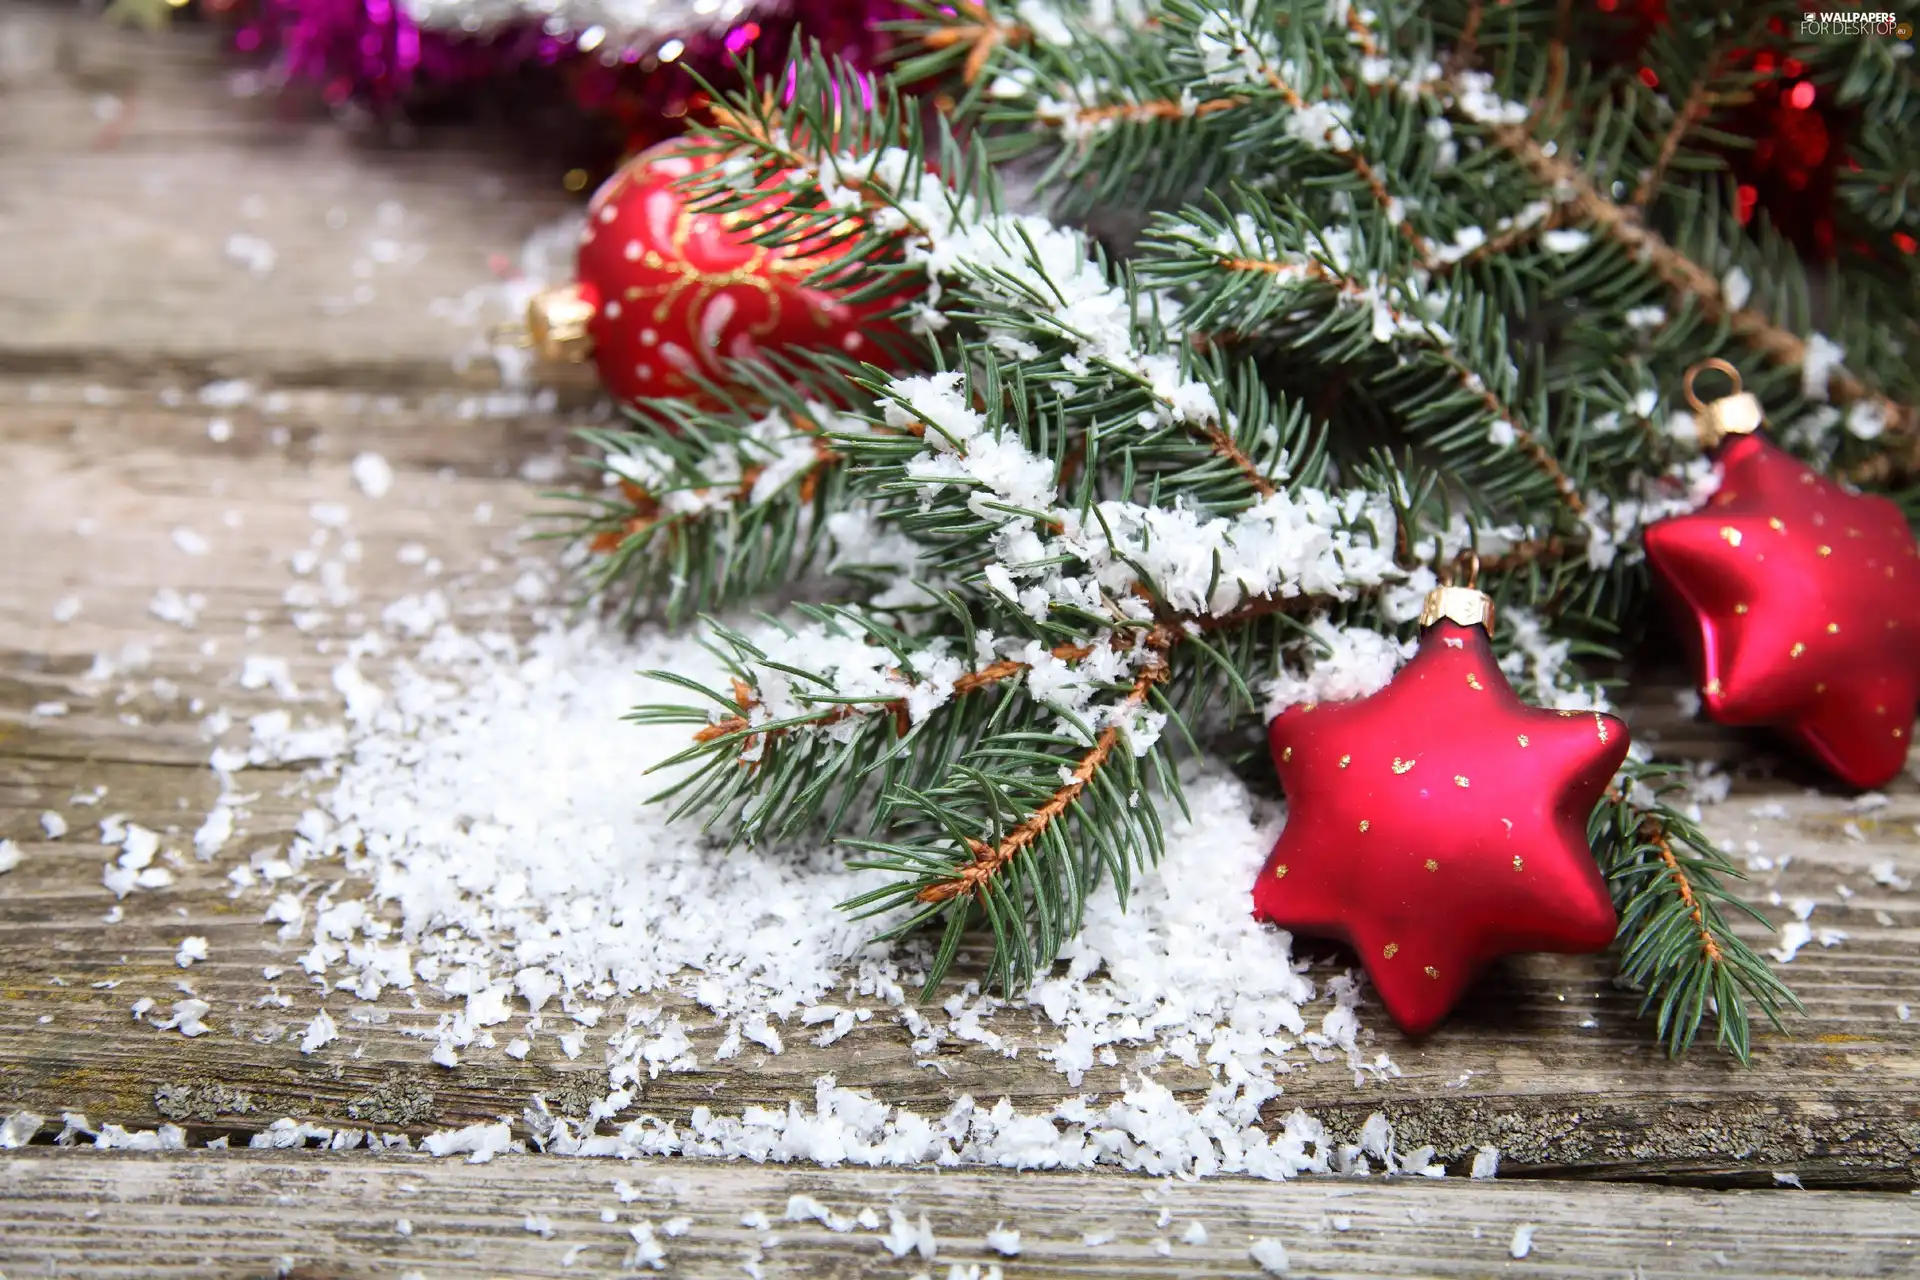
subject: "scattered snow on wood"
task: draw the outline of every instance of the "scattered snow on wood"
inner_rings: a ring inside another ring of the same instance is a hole
[[[308,1024],[302,1036],[299,1047],[302,1054],[311,1054],[338,1038],[337,1024],[323,1007]]]
[[[350,469],[353,480],[363,493],[374,499],[382,498],[390,491],[394,480],[394,472],[390,463],[380,454],[371,452],[362,452],[353,459]]]
[[[497,1122],[477,1124],[453,1130],[435,1131],[421,1140],[421,1148],[435,1156],[466,1154],[468,1163],[486,1163],[496,1155],[515,1150],[516,1145],[511,1136],[510,1121],[503,1119]]]
[[[0,1150],[17,1149],[28,1145],[45,1123],[44,1117],[26,1109],[6,1115],[0,1122]]]
[[[986,1234],[985,1241],[987,1247],[1005,1256],[1017,1256],[1021,1251],[1021,1234],[1019,1230],[1005,1228],[1003,1224],[997,1223],[995,1227]]]
[[[1532,1223],[1523,1223],[1515,1228],[1509,1246],[1510,1257],[1517,1260],[1526,1258],[1531,1251],[1536,1228]]]
[[[748,1042],[781,1053],[780,1027],[823,1025],[822,1043],[857,1034],[878,1013],[907,1023],[924,1058],[954,1039],[1010,1051],[993,1019],[1002,1002],[967,987],[929,1017],[911,999],[926,943],[868,946],[877,922],[851,920],[836,904],[878,883],[879,873],[850,871],[832,848],[732,850],[634,800],[639,770],[685,747],[685,733],[623,724],[619,710],[663,695],[633,672],[653,666],[718,681],[712,659],[689,638],[648,633],[631,642],[594,627],[549,622],[529,640],[454,628],[449,608],[420,599],[387,610],[404,636],[370,633],[355,650],[381,654],[417,634],[424,643],[377,687],[354,667],[345,722],[294,730],[285,711],[251,717],[252,746],[220,748],[227,773],[281,757],[280,739],[303,732],[339,776],[278,863],[249,868],[287,901],[267,914],[308,936],[305,971],[363,999],[422,986],[458,1001],[433,1032],[432,1060],[450,1068],[502,1023],[514,1024],[505,1050],[522,1057],[542,1043],[577,1057],[606,999],[658,992],[690,995],[727,1029],[713,1058],[728,1059]],[[1290,1052],[1346,1061],[1358,1078],[1397,1069],[1363,1050],[1356,982],[1338,977],[1320,989],[1294,969],[1286,934],[1253,923],[1243,899],[1277,832],[1279,817],[1224,771],[1199,771],[1187,785],[1193,820],[1169,813],[1167,857],[1137,879],[1124,911],[1110,884],[1096,893],[1060,967],[1025,996],[1054,1030],[1039,1052],[1074,1087],[1123,1048],[1213,1071],[1222,1085],[1193,1110],[1149,1078],[1105,1107],[1071,1098],[1051,1115],[1024,1117],[967,1103],[941,1129],[828,1088],[820,1113],[771,1126],[720,1116],[668,1139],[631,1126],[616,1135],[558,1120],[544,1137],[550,1149],[597,1155],[670,1140],[689,1153],[881,1163],[930,1161],[951,1150],[1020,1167],[1078,1167],[1111,1161],[1159,1172],[1247,1172],[1276,1178],[1327,1166],[1332,1145],[1305,1116],[1269,1136],[1256,1123]],[[707,1066],[681,1018],[654,1008],[629,1008],[605,1034],[610,1093],[667,1072]],[[287,661],[256,654],[244,660],[242,686],[296,694]],[[1119,1145],[1098,1137],[1108,1126],[1145,1136]],[[1330,1006],[1310,1023],[1302,1006],[1329,996]],[[288,896],[287,876],[314,889]]]
[[[158,1030],[178,1030],[185,1037],[197,1037],[211,1029],[202,1019],[211,1009],[211,1004],[195,997],[173,1002],[170,1016],[166,1019],[153,1024]]]
[[[1272,1238],[1260,1238],[1253,1241],[1248,1251],[1251,1259],[1267,1274],[1284,1276],[1290,1273],[1290,1262],[1288,1252],[1283,1242]]]

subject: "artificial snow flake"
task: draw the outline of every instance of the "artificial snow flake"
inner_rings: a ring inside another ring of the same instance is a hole
[[[353,459],[350,468],[354,482],[368,497],[377,499],[385,496],[392,487],[394,476],[393,468],[382,455],[371,452],[362,452]]]
[[[301,1054],[311,1054],[338,1038],[338,1029],[333,1019],[323,1007],[306,1027],[299,1044]]]
[[[1744,308],[1751,295],[1752,287],[1751,280],[1747,273],[1736,265],[1727,271],[1721,282],[1722,291],[1728,306],[1735,311]]]
[[[986,1236],[986,1246],[1005,1256],[1017,1256],[1021,1251],[1021,1233],[1016,1229],[1007,1229],[1001,1224],[997,1224]]]
[[[167,1019],[153,1024],[156,1028],[163,1030],[178,1030],[182,1035],[190,1038],[199,1036],[211,1029],[202,1020],[212,1007],[208,1002],[196,997],[173,1002],[170,1015]]]
[[[1801,367],[1803,396],[1809,400],[1826,402],[1829,398],[1829,384],[1833,372],[1840,367],[1845,355],[1844,349],[1823,334],[1815,332],[1807,340]]]
[[[1861,398],[1848,407],[1845,418],[1845,425],[1849,433],[1860,439],[1871,440],[1879,438],[1889,425],[1889,414],[1885,403],[1869,398]]]
[[[1272,1238],[1260,1238],[1253,1241],[1248,1251],[1249,1257],[1267,1275],[1285,1276],[1291,1273],[1289,1254],[1283,1242]]]

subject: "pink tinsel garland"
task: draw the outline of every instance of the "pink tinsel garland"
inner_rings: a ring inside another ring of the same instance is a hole
[[[533,66],[560,70],[575,102],[592,112],[614,116],[636,146],[671,132],[696,88],[688,70],[725,80],[733,56],[753,52],[758,66],[776,65],[787,53],[794,30],[858,65],[871,65],[885,49],[886,35],[878,24],[903,15],[901,6],[888,0],[768,0],[725,31],[683,33],[661,43],[676,46],[665,60],[644,47],[614,51],[600,46],[593,32],[553,32],[532,19],[498,26],[477,34],[419,26],[397,0],[245,0],[227,12],[237,24],[232,40],[241,52],[266,59],[285,83],[310,85],[330,106],[357,103],[383,113],[396,112],[422,95],[483,86]]]

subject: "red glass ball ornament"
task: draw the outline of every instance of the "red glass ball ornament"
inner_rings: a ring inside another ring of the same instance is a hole
[[[721,161],[677,140],[661,144],[634,158],[594,193],[580,238],[575,285],[541,295],[528,314],[536,344],[550,357],[578,359],[589,350],[603,384],[614,397],[629,404],[694,395],[698,378],[725,383],[724,359],[753,360],[765,348],[834,348],[858,359],[885,363],[882,335],[893,327],[879,317],[887,301],[849,305],[829,291],[802,282],[848,250],[852,236],[824,236],[790,249],[776,250],[750,242],[758,221],[785,199],[778,195],[746,210],[725,214],[694,211],[678,182]]]
[[[1654,523],[1644,534],[1648,562],[1695,646],[1703,706],[1714,721],[1735,726],[1769,726],[1786,734],[1849,786],[1876,788],[1894,779],[1906,761],[1920,698],[1920,548],[1898,506],[1886,498],[1849,492],[1755,433],[1728,436],[1716,451],[1721,487],[1700,511]]]
[[[1290,806],[1286,826],[1254,889],[1254,915],[1300,933],[1340,939],[1357,950],[1390,1016],[1409,1034],[1422,1034],[1443,1019],[1484,964],[1503,954],[1530,951],[1593,953],[1608,948],[1616,933],[1616,912],[1587,840],[1588,819],[1629,749],[1626,725],[1609,714],[1544,710],[1521,702],[1500,670],[1485,626],[1441,618],[1425,629],[1415,656],[1379,693],[1351,702],[1293,707],[1271,721],[1269,746]]]

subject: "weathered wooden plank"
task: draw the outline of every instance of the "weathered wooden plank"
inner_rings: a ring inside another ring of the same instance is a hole
[[[1920,1264],[1920,1202],[1907,1195],[1786,1191],[1717,1193],[1540,1182],[1331,1180],[1278,1185],[1229,1180],[1155,1184],[1099,1175],[830,1171],[685,1162],[631,1164],[507,1157],[482,1165],[363,1153],[196,1152],[171,1158],[127,1153],[59,1153],[46,1148],[0,1156],[0,1266],[10,1273],[96,1277],[169,1275],[346,1277],[379,1274],[562,1276],[633,1273],[635,1224],[651,1223],[667,1275],[736,1275],[751,1260],[768,1276],[906,1275],[1002,1264],[1009,1277],[1256,1275],[1248,1245],[1264,1238],[1284,1244],[1293,1275],[1323,1277],[1635,1276],[1856,1277],[1908,1275]],[[936,1255],[894,1258],[884,1244],[890,1207],[931,1227]],[[834,1232],[817,1220],[785,1221],[789,1197],[798,1194],[848,1217],[873,1208],[882,1229]],[[1019,1230],[1017,1257],[990,1249],[985,1236],[998,1226]],[[1532,1227],[1525,1258],[1514,1258],[1516,1229]],[[619,1177],[640,1194],[624,1204],[611,1185]],[[680,1236],[662,1230],[673,1218],[686,1218]],[[754,1213],[771,1220],[765,1229],[741,1223]]]
[[[559,185],[566,157],[516,146],[510,130],[427,129],[416,147],[387,147],[379,133],[233,92],[236,65],[205,26],[154,35],[115,28],[73,6],[9,1],[0,11],[0,275],[0,367],[34,374],[184,370],[204,377],[278,373],[285,382],[316,382],[368,390],[492,381],[490,363],[461,374],[451,360],[498,315],[463,324],[433,308],[513,267],[527,233],[562,212],[572,200]]]
[[[230,444],[209,442],[202,408],[167,409],[145,390],[103,407],[64,383],[30,400],[18,383],[0,383],[0,409],[12,426],[0,466],[23,482],[0,527],[21,548],[15,590],[1,603],[0,830],[27,850],[0,903],[0,953],[10,958],[0,1009],[0,1106],[86,1110],[94,1119],[145,1128],[171,1118],[199,1137],[255,1131],[279,1116],[415,1132],[519,1113],[534,1092],[575,1112],[594,1095],[596,1043],[576,1062],[543,1047],[526,1063],[474,1050],[453,1073],[426,1064],[421,1032],[437,1015],[396,995],[342,1016],[343,1042],[308,1059],[286,1037],[321,1005],[304,982],[279,981],[290,1007],[263,1007],[262,965],[288,965],[305,944],[281,944],[258,918],[262,899],[229,899],[222,869],[185,860],[173,889],[128,899],[123,922],[104,924],[103,850],[83,825],[109,811],[188,837],[216,795],[192,698],[245,715],[278,700],[234,685],[243,653],[283,655],[297,684],[333,701],[317,639],[358,634],[354,622],[425,580],[394,556],[403,541],[425,542],[464,601],[490,603],[494,623],[514,624],[523,611],[505,592],[535,488],[511,473],[558,442],[554,422],[505,429],[451,420],[422,401],[372,418],[341,411],[335,392],[308,395],[300,444],[273,445],[275,414],[237,409]],[[1810,1184],[1887,1185],[1911,1178],[1920,1144],[1920,1037],[1895,1006],[1920,1001],[1911,961],[1920,926],[1913,895],[1874,883],[1866,869],[1881,860],[1920,874],[1920,797],[1905,783],[1882,810],[1854,813],[1843,796],[1792,793],[1761,780],[1709,815],[1709,825],[1791,863],[1761,881],[1784,896],[1819,899],[1818,923],[1849,932],[1845,945],[1804,950],[1789,971],[1812,1011],[1785,1036],[1763,1036],[1756,1067],[1746,1072],[1705,1051],[1677,1066],[1661,1057],[1601,958],[1529,958],[1505,968],[1438,1035],[1409,1044],[1371,1007],[1363,1019],[1406,1074],[1357,1090],[1343,1066],[1315,1066],[1290,1075],[1272,1116],[1300,1105],[1348,1135],[1375,1109],[1394,1120],[1405,1146],[1431,1143],[1458,1166],[1482,1142],[1502,1146],[1508,1171],[1768,1183],[1771,1169],[1796,1169]],[[796,1040],[784,1055],[651,1082],[631,1110],[682,1119],[695,1107],[809,1100],[818,1074],[930,1113],[964,1093],[1045,1109],[1069,1091],[1047,1065],[969,1045],[942,1051],[939,1071],[916,1066],[905,1031],[878,1019],[828,1050]],[[289,624],[287,555],[308,543],[313,501],[348,502],[363,555],[354,583],[361,597],[307,634]],[[214,1003],[215,1033],[185,1042],[130,1020],[135,998],[176,999],[173,952],[187,933],[208,936],[213,956],[191,972],[195,992]],[[294,772],[258,771],[243,780],[259,797],[239,848],[285,839],[306,803]],[[381,447],[399,471],[392,494],[364,500],[345,478],[347,460],[364,447]],[[117,654],[130,642],[151,647],[151,666],[136,677],[89,685],[83,677],[95,653]],[[146,604],[159,585],[208,601],[191,632],[153,618]],[[1641,711],[1689,749],[1721,735],[1680,725],[1668,694],[1654,693]],[[1014,1044],[1042,1044],[1045,1031],[1033,1017],[1007,1012],[996,1025]],[[38,814],[51,807],[77,828],[62,842],[39,839]],[[168,534],[182,525],[207,533],[206,555],[183,555]],[[1160,1077],[1187,1094],[1205,1089],[1205,1074],[1172,1066]],[[1128,1083],[1125,1066],[1093,1072],[1085,1087],[1111,1093]],[[62,595],[81,598],[81,614],[64,626],[49,616]],[[51,720],[23,713],[56,698],[71,710]],[[100,784],[109,792],[95,809],[70,802]],[[695,1050],[708,1060],[718,1031],[697,1030]],[[1753,818],[1760,802],[1779,803],[1785,818]],[[177,686],[170,702],[152,695],[155,676]],[[71,522],[83,510],[99,524],[82,536]],[[237,531],[218,519],[226,508],[242,514]]]

